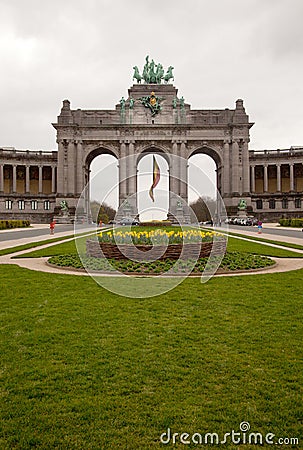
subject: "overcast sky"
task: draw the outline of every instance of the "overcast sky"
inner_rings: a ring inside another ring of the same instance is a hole
[[[127,89],[132,85],[133,65],[142,68],[147,54],[166,68],[170,65],[174,66],[175,86],[192,108],[205,109],[234,108],[236,99],[241,98],[252,123],[250,149],[270,149],[303,146],[302,118],[303,88],[302,72],[303,66],[303,0],[222,0],[212,2],[208,0],[54,0],[50,1],[32,0],[0,0],[0,53],[1,69],[0,100],[1,109],[0,146],[11,146],[21,149],[56,150],[56,135],[51,123],[56,121],[64,98],[69,98],[72,109],[113,109],[123,95],[127,98]]]

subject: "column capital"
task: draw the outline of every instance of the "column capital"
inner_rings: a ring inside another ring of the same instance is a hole
[[[61,139],[57,139],[56,141],[58,145],[59,144],[63,145],[64,148],[67,148],[69,144],[73,142],[73,140],[72,139],[62,138]]]

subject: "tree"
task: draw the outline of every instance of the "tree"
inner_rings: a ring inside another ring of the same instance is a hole
[[[111,220],[115,218],[116,212],[113,208],[105,203],[101,204],[97,201],[93,200],[90,204],[91,214],[93,222],[98,223],[102,220],[102,223],[108,223],[110,219]]]
[[[191,214],[191,219],[193,222],[197,220],[200,222],[211,220],[214,218],[216,210],[216,200],[210,197],[200,197],[195,201],[191,203],[190,202]]]

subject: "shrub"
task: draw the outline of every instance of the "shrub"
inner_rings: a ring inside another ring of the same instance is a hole
[[[140,222],[140,225],[143,226],[171,226],[172,224],[169,220],[165,220],[161,221],[154,220],[152,221]]]
[[[7,229],[18,228],[29,227],[30,225],[30,221],[28,220],[0,220],[0,229]]]
[[[282,218],[279,220],[279,224],[282,226],[293,227],[302,228],[303,226],[303,218],[288,218],[286,219]]]

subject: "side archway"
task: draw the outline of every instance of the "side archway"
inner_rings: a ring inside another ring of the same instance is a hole
[[[86,156],[83,167],[84,173],[85,196],[86,210],[90,212],[90,202],[97,202],[100,204],[106,204],[116,210],[118,206],[119,184],[118,156],[111,150],[103,147],[99,147],[90,151]]]
[[[189,203],[195,202],[200,198],[207,199],[212,211],[210,211],[211,216],[220,221],[221,211],[224,207],[221,197],[222,185],[222,159],[221,154],[217,150],[210,147],[203,146],[197,148],[191,152],[188,158],[188,171]]]

